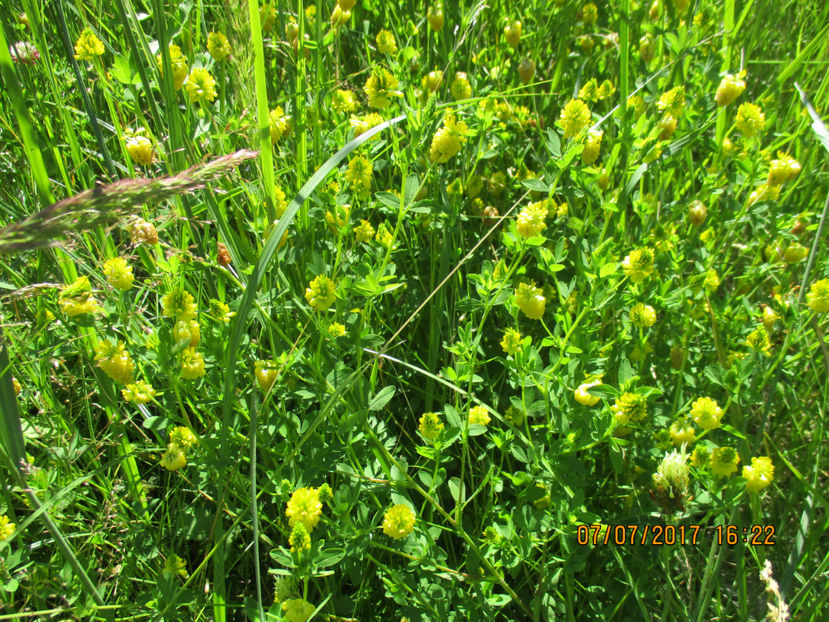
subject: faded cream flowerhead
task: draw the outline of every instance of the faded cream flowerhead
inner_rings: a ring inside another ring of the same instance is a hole
[[[414,528],[416,518],[412,509],[405,505],[401,504],[397,504],[388,509],[385,513],[382,527],[384,534],[395,539],[402,539],[411,534]]]

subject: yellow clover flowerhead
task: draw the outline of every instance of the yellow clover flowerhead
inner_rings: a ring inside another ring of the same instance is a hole
[[[437,163],[443,163],[447,162],[455,155],[459,152],[463,144],[467,139],[466,137],[469,132],[468,126],[463,121],[459,121],[452,113],[444,117],[443,121],[443,125],[436,133],[433,138],[431,143],[429,157],[432,162]]]
[[[720,426],[720,421],[723,415],[723,410],[718,405],[716,401],[707,397],[702,397],[694,401],[691,410],[691,415],[695,423],[706,430],[714,429]]]
[[[271,143],[274,144],[287,134],[289,133],[291,126],[291,117],[286,115],[281,107],[278,106],[269,112],[269,130]]]
[[[294,492],[287,504],[286,511],[286,515],[289,520],[289,524],[292,528],[297,522],[302,522],[310,534],[319,522],[322,509],[322,504],[320,500],[318,490],[314,488],[303,487]]]
[[[768,175],[767,184],[771,186],[778,186],[797,177],[801,170],[801,166],[794,158],[783,152],[778,152],[778,158],[771,161]]]
[[[576,401],[585,406],[595,406],[601,399],[599,396],[589,393],[589,389],[594,386],[601,384],[601,378],[595,378],[597,379],[590,380],[580,385],[575,389],[574,394]]]
[[[669,434],[674,445],[679,446],[684,444],[688,444],[693,442],[695,438],[695,431],[693,425],[686,420],[677,420],[672,423],[669,429]]]
[[[770,485],[774,477],[774,467],[770,458],[765,456],[760,457],[752,457],[750,466],[744,466],[742,472],[742,476],[746,481],[746,488],[750,491],[758,491]]]
[[[548,211],[544,201],[531,203],[520,212],[516,220],[516,227],[518,232],[522,237],[527,238],[533,237],[539,235],[542,230],[546,228],[546,219],[548,215]]]
[[[184,86],[189,98],[192,103],[207,102],[212,102],[217,96],[215,80],[208,70],[204,68],[199,67],[192,70],[184,82]]]
[[[4,514],[5,515],[0,515],[0,541],[7,540],[14,532],[16,528],[16,524],[14,522],[10,522],[8,516]]]
[[[375,230],[369,221],[361,218],[360,224],[354,227],[355,238],[358,243],[362,243],[369,242],[375,234]]]
[[[107,339],[99,341],[95,348],[96,352],[95,359],[99,367],[114,381],[124,384],[132,384],[133,379],[132,376],[135,365],[128,351],[125,350],[125,344],[121,341],[117,341],[113,343]]]
[[[715,97],[716,101],[719,106],[727,106],[739,97],[746,88],[746,84],[744,80],[744,74],[740,74],[736,76],[731,74],[726,74],[722,79],[717,89]]]
[[[122,291],[126,291],[132,286],[134,279],[132,271],[132,267],[128,264],[124,258],[119,257],[108,260],[104,262],[103,270],[109,284]]]
[[[583,163],[589,165],[595,162],[599,156],[603,134],[603,131],[599,130],[590,130],[587,135],[581,157]]]
[[[431,28],[436,32],[438,32],[444,27],[444,21],[443,6],[442,2],[438,2],[434,5],[429,7],[427,13],[427,19]]]
[[[187,450],[199,443],[198,439],[194,433],[189,428],[182,426],[176,426],[170,433],[169,437],[171,442],[181,447],[182,449]]]
[[[122,395],[125,401],[132,402],[136,404],[145,404],[150,402],[157,393],[155,389],[148,383],[144,381],[138,381],[137,383],[129,384],[122,391]]]
[[[463,100],[471,98],[472,92],[471,85],[465,72],[456,72],[455,77],[451,83],[450,90],[452,95],[455,100]]]
[[[193,296],[181,288],[177,288],[167,294],[162,298],[163,314],[165,317],[188,321],[195,319],[197,310]]]
[[[630,319],[632,324],[637,327],[651,327],[656,321],[656,312],[650,305],[646,305],[642,303],[638,303],[632,307],[630,313]]]
[[[72,317],[83,314],[93,313],[99,310],[99,305],[97,300],[93,296],[91,286],[87,276],[81,276],[72,283],[64,287],[59,296],[59,302],[62,310],[67,316]]]
[[[611,409],[618,423],[625,425],[631,420],[638,421],[644,419],[647,414],[647,401],[645,397],[636,393],[626,392],[616,399]]]
[[[403,539],[413,532],[415,521],[415,515],[412,509],[405,505],[401,504],[397,504],[388,509],[385,513],[382,527],[384,534],[395,539]]]
[[[814,311],[818,313],[826,313],[829,309],[829,279],[821,279],[812,284],[809,291],[806,296],[808,306]]]
[[[373,165],[370,160],[360,154],[352,158],[349,162],[346,174],[346,179],[349,183],[353,192],[357,197],[364,198],[368,197],[371,187],[371,183],[373,172]]]
[[[654,254],[653,250],[647,247],[635,249],[626,256],[622,263],[622,267],[625,275],[634,283],[639,283],[645,280],[653,271]]]
[[[334,110],[338,112],[354,112],[357,107],[357,101],[353,91],[343,89],[339,89],[333,92],[332,97],[331,105]]]
[[[426,412],[420,417],[418,430],[428,441],[433,442],[437,439],[445,427],[438,413],[430,412]]]
[[[315,611],[315,607],[307,601],[301,598],[286,600],[282,603],[282,610],[285,617],[289,622],[306,622]]]
[[[517,354],[522,348],[522,337],[519,331],[513,328],[509,328],[503,333],[503,337],[500,343],[503,350],[506,354],[513,355]]]
[[[184,83],[188,75],[189,69],[188,63],[179,46],[172,44],[168,47],[172,72],[173,86],[176,91],[180,90]],[[163,56],[159,53],[156,57],[159,70],[162,76],[164,71],[163,64]]]
[[[478,405],[469,409],[468,422],[470,425],[474,424],[486,426],[490,423],[491,419],[487,409],[483,406]]]
[[[665,112],[671,116],[678,118],[682,113],[685,103],[685,95],[684,86],[678,86],[662,94],[657,103],[657,107],[661,112]]]
[[[578,99],[571,99],[560,112],[560,123],[564,132],[564,138],[571,138],[577,135],[590,124],[592,118],[590,110],[584,102]]]
[[[732,447],[723,447],[721,448],[716,448],[712,451],[710,459],[710,466],[712,474],[716,477],[727,477],[737,470],[737,465],[740,459],[738,454]]]
[[[160,462],[161,466],[170,471],[175,471],[183,467],[187,464],[187,461],[184,449],[172,442],[168,444],[167,449],[162,456]]]
[[[128,153],[132,160],[141,165],[146,166],[152,163],[154,155],[153,144],[149,137],[141,135],[133,135],[125,140],[125,146]]]
[[[514,48],[518,46],[522,33],[522,22],[518,20],[514,20],[505,26],[504,31],[505,38],[510,46]]]
[[[534,283],[520,283],[515,292],[516,304],[523,313],[530,319],[540,319],[544,313],[546,304],[546,300],[543,295],[543,289],[536,287]]]
[[[304,523],[300,521],[294,523],[289,539],[290,549],[292,553],[298,553],[311,548],[311,540],[310,535]]]
[[[371,76],[367,79],[364,89],[368,97],[368,104],[371,108],[378,109],[383,109],[389,107],[392,101],[391,98],[399,96],[400,92],[396,90],[398,85],[397,80],[392,73],[384,68],[377,67],[373,69]]]
[[[231,53],[231,48],[227,38],[222,32],[209,32],[207,39],[207,49],[213,59],[217,62],[223,62]]]
[[[756,135],[765,128],[765,117],[760,107],[752,103],[747,102],[740,105],[737,112],[735,123],[737,127],[746,137],[750,138]]]
[[[197,351],[192,347],[187,347],[182,353],[182,357],[181,378],[191,380],[196,379],[205,375],[205,362],[202,354]]]
[[[397,44],[393,33],[383,28],[377,35],[376,40],[377,48],[379,52],[393,57],[397,52]]]
[[[682,498],[687,493],[690,483],[687,457],[684,452],[674,451],[665,455],[656,472],[652,477],[656,487],[663,490],[670,499]]]
[[[336,297],[335,292],[336,288],[334,282],[328,277],[324,275],[319,275],[312,280],[306,290],[305,297],[309,305],[316,311],[326,311],[334,302]]]
[[[87,27],[82,32],[75,45],[75,58],[78,60],[91,61],[95,58],[104,54],[105,50],[103,42],[95,35],[91,29]]]

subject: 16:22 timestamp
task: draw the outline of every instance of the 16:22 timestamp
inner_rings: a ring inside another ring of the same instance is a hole
[[[590,525],[582,524],[577,527],[576,538],[577,545],[615,545],[666,546],[702,543],[704,535],[712,533],[718,545],[736,546],[739,541],[754,546],[773,546],[775,542],[775,527],[768,525],[753,525],[741,528],[735,525],[720,525],[712,528],[696,524],[682,525],[650,524],[624,524],[612,525],[594,524]]]

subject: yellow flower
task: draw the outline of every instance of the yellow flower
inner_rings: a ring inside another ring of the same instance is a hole
[[[518,19],[506,25],[504,31],[505,37],[509,45],[514,48],[518,46],[522,33],[522,23]]]
[[[762,353],[766,356],[771,356],[771,344],[768,333],[764,326],[758,326],[747,336],[746,345],[754,350]]]
[[[293,526],[289,539],[290,549],[294,554],[311,548],[311,540],[310,535],[304,523],[298,520]]]
[[[719,106],[727,106],[733,102],[746,88],[746,84],[741,75],[735,76],[731,74],[726,74],[722,79],[717,89],[715,97],[716,101]]]
[[[390,247],[393,241],[394,237],[392,232],[387,224],[384,222],[379,225],[379,226],[377,231],[375,235],[375,240],[384,246]]]
[[[682,113],[685,103],[685,97],[684,86],[678,86],[662,94],[657,103],[657,107],[661,112],[665,112],[671,116],[678,118]]]
[[[654,253],[650,248],[645,247],[632,250],[625,258],[622,263],[623,270],[626,276],[634,283],[639,283],[643,281],[652,273],[653,269]]]
[[[152,245],[158,243],[158,234],[155,226],[151,223],[140,218],[137,218],[130,228],[130,234],[132,243],[136,245],[143,244],[147,244]]]
[[[331,279],[324,275],[319,275],[311,281],[305,293],[305,298],[314,311],[323,311],[329,308],[335,302],[335,284]]]
[[[82,32],[75,45],[75,60],[91,61],[95,58],[104,54],[105,50],[103,43],[93,32],[90,28],[86,27]]]
[[[393,33],[383,28],[378,34],[376,38],[377,49],[381,53],[393,56],[397,53],[397,45]]]
[[[130,157],[138,164],[146,166],[152,163],[153,159],[153,143],[147,136],[137,135],[126,138],[125,145],[126,149]]]
[[[601,379],[594,379],[578,386],[574,392],[574,396],[577,402],[586,406],[593,406],[599,402],[601,398],[600,397],[589,393],[589,389],[593,386],[601,384]]]
[[[195,435],[189,428],[182,426],[176,426],[170,433],[170,442],[174,443],[186,451],[199,443],[198,439]]]
[[[599,155],[601,147],[601,143],[603,135],[603,131],[599,130],[589,130],[581,156],[582,162],[589,165],[596,161]]]
[[[187,462],[185,453],[182,448],[174,443],[169,443],[166,450],[162,456],[160,462],[161,466],[170,471],[175,471],[185,466]]]
[[[470,425],[475,424],[486,426],[491,420],[489,413],[485,407],[481,405],[470,408],[468,416],[468,422]]]
[[[818,313],[826,313],[829,309],[829,279],[822,279],[812,283],[810,290],[806,296],[808,306],[814,311]]]
[[[343,10],[339,4],[334,7],[330,17],[330,22],[333,28],[337,28],[345,24],[350,20],[351,14],[350,10]]]
[[[597,21],[598,15],[598,10],[596,5],[591,2],[583,6],[581,10],[582,19],[585,23],[589,24],[593,24]]]
[[[354,131],[354,137],[358,137],[363,133],[380,124],[385,120],[377,113],[370,113],[362,117],[352,116],[349,122]],[[376,135],[368,140],[373,141],[378,139],[380,135]]]
[[[269,112],[269,128],[271,143],[274,144],[277,142],[290,131],[290,117],[284,114],[284,110],[278,106]]]
[[[460,151],[462,144],[467,141],[468,127],[463,121],[458,121],[452,113],[444,117],[443,122],[443,126],[434,136],[431,143],[429,156],[431,161],[435,163],[445,163]]]
[[[727,477],[737,470],[737,465],[740,459],[736,451],[730,447],[724,447],[722,448],[715,448],[712,452],[710,459],[710,466],[712,474],[716,477]]]
[[[720,426],[720,421],[723,415],[723,410],[718,405],[716,401],[707,397],[702,397],[694,401],[691,410],[691,415],[695,422],[701,427],[706,430],[714,429]]]
[[[545,309],[546,301],[543,295],[543,290],[536,287],[534,283],[520,283],[515,292],[516,304],[523,313],[530,319],[539,319],[543,316]]]
[[[357,0],[337,0],[339,6],[341,10],[346,11],[350,11],[354,6]]]
[[[747,201],[747,206],[750,207],[761,201],[773,201],[779,198],[780,190],[779,186],[765,184],[761,184],[750,195]]]
[[[626,392],[616,399],[611,409],[618,423],[625,425],[632,419],[635,421],[643,420],[647,414],[647,402],[645,398],[638,394],[630,392]]]
[[[653,57],[655,44],[653,37],[648,32],[639,39],[639,52],[642,59],[647,65]]]
[[[441,421],[439,413],[427,412],[420,417],[418,430],[422,436],[431,442],[435,441],[441,433],[445,426]]]
[[[316,488],[311,488],[303,487],[294,492],[287,504],[286,512],[291,528],[298,522],[303,523],[308,533],[311,533],[318,523],[322,509],[322,505]]]
[[[356,110],[357,106],[357,102],[353,92],[348,90],[338,89],[332,95],[332,100],[331,105],[334,110],[338,112],[352,112]]]
[[[7,540],[14,532],[16,528],[16,524],[14,522],[10,522],[8,516],[4,514],[5,515],[0,515],[0,541]]]
[[[373,166],[370,160],[362,156],[355,156],[349,162],[346,174],[346,179],[351,186],[352,191],[357,197],[364,198],[368,197],[371,187],[371,183],[373,172]]]
[[[286,619],[290,622],[306,622],[315,610],[314,606],[304,599],[299,598],[284,601],[282,604],[282,610]]]
[[[144,404],[150,402],[157,393],[155,389],[148,383],[144,381],[139,381],[136,383],[127,385],[125,389],[122,390],[122,395],[125,401],[132,402],[138,404]]]
[[[395,539],[402,539],[412,533],[415,523],[415,514],[408,506],[401,504],[397,504],[388,509],[385,513],[383,523],[383,531],[386,535]]]
[[[96,354],[95,359],[99,367],[114,381],[124,384],[131,384],[133,371],[135,366],[129,352],[125,350],[125,344],[121,341],[117,341],[113,344],[110,340],[104,339],[99,342],[95,347]]]
[[[228,305],[216,299],[211,299],[209,305],[209,314],[215,319],[224,323],[228,323],[233,316],[235,316],[235,312],[231,312]]]
[[[765,117],[761,109],[755,104],[746,102],[740,105],[738,109],[735,122],[738,129],[748,138],[753,137],[765,128]]]
[[[335,322],[329,325],[328,330],[329,335],[335,338],[344,336],[346,333],[346,329],[344,325],[340,323]]]
[[[166,294],[162,299],[163,313],[164,317],[173,318],[188,321],[196,318],[196,306],[193,296],[180,287]]]
[[[171,44],[168,48],[172,73],[173,85],[175,90],[178,91],[184,83],[189,71],[188,62],[177,45]],[[163,58],[161,53],[156,56],[159,71],[163,78]]]
[[[699,443],[695,448],[691,455],[691,465],[697,468],[702,468],[709,464],[710,460],[710,455],[711,453],[707,447]]]
[[[442,3],[438,3],[434,6],[429,6],[427,13],[427,19],[431,27],[435,32],[439,32],[443,28],[444,22],[443,6]]]
[[[592,118],[590,110],[584,102],[578,99],[571,99],[564,107],[560,114],[560,122],[564,132],[564,138],[570,138],[577,135],[590,124]]]
[[[516,221],[516,227],[518,232],[522,237],[527,238],[533,237],[539,235],[543,229],[547,226],[545,221],[548,215],[548,211],[544,202],[540,201],[531,203],[520,212]]]
[[[196,351],[194,347],[188,347],[182,353],[182,358],[181,377],[188,380],[195,379],[205,375],[205,364],[202,354]]]
[[[441,85],[443,77],[443,72],[437,69],[430,72],[421,79],[421,87],[424,92],[428,91],[434,93]]]
[[[257,360],[255,363],[255,376],[258,386],[263,392],[267,392],[271,387],[275,381],[278,374],[278,367],[276,362],[272,360]]]
[[[374,68],[371,75],[367,80],[364,89],[368,97],[368,104],[371,108],[380,109],[384,109],[391,105],[391,97],[395,97],[401,94],[396,90],[398,85],[397,80],[389,71],[383,68]]]
[[[215,79],[206,69],[199,67],[192,70],[184,82],[184,87],[187,92],[189,98],[192,103],[207,102],[212,102],[217,97]]]
[[[763,456],[761,457],[752,457],[750,466],[744,466],[742,470],[742,476],[746,481],[746,488],[750,491],[758,491],[770,485],[773,480],[774,472],[774,467],[769,457]]]
[[[503,350],[506,354],[513,355],[517,354],[522,349],[522,337],[518,330],[511,328],[503,332],[503,337],[500,343]]]
[[[357,243],[364,243],[370,241],[375,234],[375,230],[367,220],[361,219],[360,224],[354,227],[355,236]]]
[[[782,184],[795,178],[801,170],[801,165],[787,154],[783,152],[778,152],[778,159],[771,160],[767,184],[770,186],[777,186]]]
[[[677,118],[671,115],[666,113],[659,121],[657,124],[657,128],[659,131],[659,140],[668,140],[672,136],[676,129],[677,125]]]
[[[265,32],[270,32],[274,26],[276,18],[276,10],[271,1],[267,2],[267,3],[260,5],[259,9],[261,29]]]
[[[119,257],[108,260],[104,263],[103,270],[109,284],[118,289],[124,291],[128,290],[132,285],[134,278],[132,271],[132,267],[128,265],[125,259]]]
[[[217,62],[221,62],[227,58],[230,55],[231,51],[230,45],[226,36],[220,32],[209,32],[207,39],[207,49],[212,58]]]
[[[674,445],[680,446],[679,445],[692,443],[695,438],[695,431],[692,425],[686,420],[677,420],[672,423],[669,429],[669,434]]]
[[[642,303],[638,303],[632,307],[630,313],[630,318],[633,325],[639,327],[651,327],[657,320],[655,310],[650,306]]]
[[[59,296],[59,302],[62,310],[67,316],[72,317],[83,314],[96,312],[99,308],[98,302],[93,296],[90,283],[87,276],[82,276],[77,279],[71,284],[64,287]]]
[[[162,571],[162,573],[170,577],[179,576],[185,579],[189,577],[184,560],[176,554],[171,554],[166,558]]]
[[[456,72],[455,77],[451,85],[450,90],[452,95],[455,100],[462,100],[469,99],[472,94],[471,86],[466,73],[462,72]]]

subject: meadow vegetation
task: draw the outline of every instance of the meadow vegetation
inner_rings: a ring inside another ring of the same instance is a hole
[[[381,621],[542,620],[824,620],[829,598],[827,401],[829,282],[826,223],[829,186],[829,4],[802,0],[538,0],[214,2],[199,0],[8,0],[0,14],[0,452],[0,619]]]

